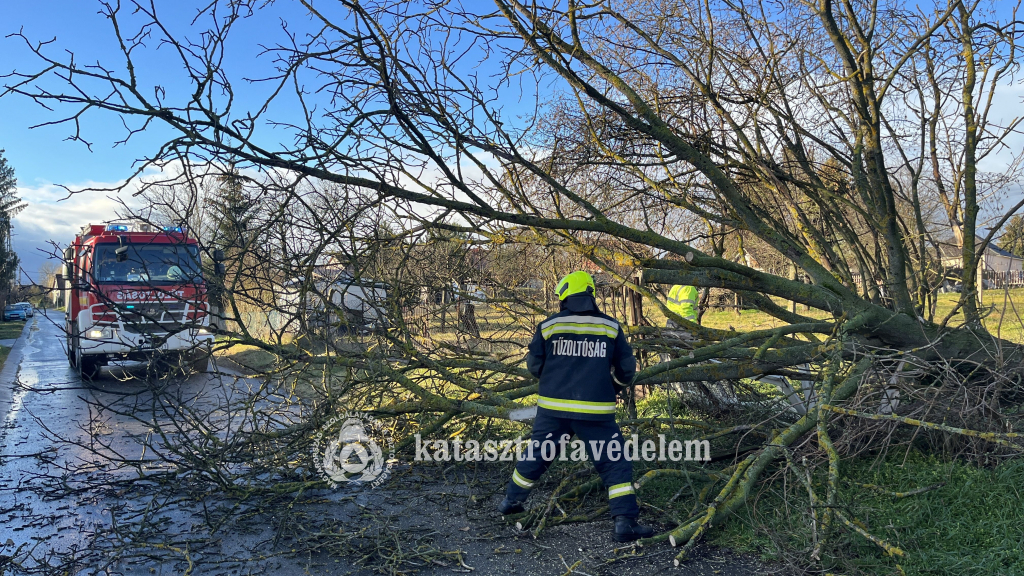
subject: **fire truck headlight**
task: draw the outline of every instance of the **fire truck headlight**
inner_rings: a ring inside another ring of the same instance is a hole
[[[208,335],[212,333],[208,330],[209,329],[204,328],[199,328],[198,330],[198,334],[201,335]]]
[[[101,329],[91,329],[86,332],[86,337],[90,339],[110,339],[114,338],[114,331],[109,328],[103,328]]]

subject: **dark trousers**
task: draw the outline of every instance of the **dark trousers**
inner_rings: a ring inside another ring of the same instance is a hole
[[[528,449],[524,449],[507,490],[507,496],[510,501],[521,502],[526,499],[535,482],[539,480],[554,460],[561,455],[563,447],[569,454],[564,455],[568,459],[575,450],[569,441],[574,435],[584,442],[588,459],[592,462],[609,492],[610,515],[637,518],[639,511],[632,483],[633,477],[632,461],[624,459],[623,448],[625,440],[614,420],[595,421],[553,417],[541,409],[535,419],[531,436],[533,451],[532,458]],[[610,441],[618,442],[618,459],[613,460],[608,457],[607,446]],[[553,450],[542,450],[544,441],[553,442]],[[601,451],[595,458],[595,448]]]

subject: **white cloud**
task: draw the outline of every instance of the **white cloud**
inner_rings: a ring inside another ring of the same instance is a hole
[[[117,187],[117,183],[88,182],[68,187],[76,193],[69,194],[68,190],[53,184],[44,184],[36,186],[18,186],[17,195],[28,204],[13,220],[13,246],[20,258],[24,281],[35,280],[40,267],[55,250],[51,242],[66,246],[85,225],[115,219],[126,212],[126,206],[137,209],[141,203],[132,194],[138,187],[130,184],[118,193],[97,191]]]
[[[17,187],[17,194],[27,205],[14,219],[13,246],[21,261],[22,281],[35,280],[41,264],[52,258],[56,250],[52,243],[56,243],[62,248],[68,245],[85,225],[100,223],[145,212],[146,198],[134,195],[147,184],[168,184],[181,181],[185,174],[180,161],[171,161],[159,166],[151,165],[139,176],[128,182],[105,182],[89,181],[61,186],[51,183]],[[188,173],[194,176],[202,176],[216,173],[216,166],[193,164]]]
[[[100,222],[116,218],[118,213],[123,212],[123,207],[116,196],[93,191],[78,192],[69,196],[67,191],[54,185],[45,185],[37,187],[18,187],[18,194],[28,205],[15,219],[15,225],[19,231],[33,231],[52,239],[67,242],[82,226],[91,222]]]

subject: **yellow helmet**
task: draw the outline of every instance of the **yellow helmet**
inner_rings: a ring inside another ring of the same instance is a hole
[[[563,300],[569,296],[588,292],[592,295],[596,294],[595,284],[591,275],[584,271],[577,271],[569,274],[562,278],[557,285],[556,292],[560,300]]]

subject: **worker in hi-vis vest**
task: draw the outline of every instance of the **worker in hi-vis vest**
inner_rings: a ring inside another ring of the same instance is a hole
[[[632,461],[626,457],[625,441],[615,420],[617,392],[632,382],[636,372],[636,360],[619,322],[599,311],[595,298],[595,284],[588,272],[576,271],[563,278],[556,287],[561,311],[540,322],[529,346],[527,368],[539,379],[538,406],[530,441],[522,452],[499,509],[502,514],[521,513],[530,491],[556,458],[574,459],[585,455],[594,465],[608,490],[610,514],[615,521],[613,537],[621,543],[653,535],[654,530],[636,523],[639,512],[634,489]]]
[[[697,322],[698,300],[698,292],[696,288],[692,286],[682,285],[674,285],[670,290],[667,303],[668,309],[683,318],[693,322]],[[667,322],[667,327],[671,328],[675,328],[679,327],[677,323],[670,319]]]

